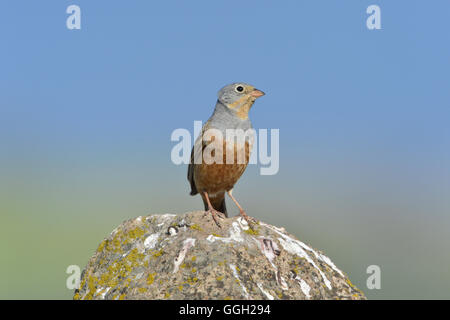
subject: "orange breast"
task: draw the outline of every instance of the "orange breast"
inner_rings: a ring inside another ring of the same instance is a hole
[[[200,164],[196,164],[194,168],[194,179],[196,187],[200,192],[205,191],[209,193],[215,193],[231,190],[245,170],[248,164],[251,152],[252,146],[247,140],[244,144],[233,144],[227,148],[226,142],[223,143],[223,163],[218,163],[206,164],[204,161]],[[228,154],[234,149],[234,159]],[[227,164],[227,153],[229,158]],[[243,157],[239,158],[240,153]]]

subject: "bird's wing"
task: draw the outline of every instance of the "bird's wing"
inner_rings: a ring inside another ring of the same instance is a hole
[[[191,188],[191,190],[190,195],[194,195],[198,194],[198,191],[195,184],[194,177],[195,163],[199,161],[193,161],[196,159],[201,159],[202,154],[203,150],[206,146],[206,144],[203,140],[203,135],[205,131],[209,128],[210,121],[208,120],[202,128],[201,132],[197,138],[191,152],[190,162],[188,167],[187,178],[190,184]]]
[[[190,195],[194,195],[198,194],[194,179],[194,148],[193,146],[191,153],[191,159],[188,168],[187,178],[190,184],[191,188],[191,190]]]

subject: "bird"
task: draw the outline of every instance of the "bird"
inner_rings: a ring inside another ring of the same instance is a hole
[[[217,226],[221,227],[219,220],[228,217],[225,201],[226,192],[238,208],[241,216],[247,221],[250,226],[257,221],[253,218],[249,217],[235,198],[232,193],[234,186],[244,172],[248,164],[253,145],[254,133],[249,117],[249,112],[255,101],[266,94],[248,83],[233,83],[223,87],[218,93],[215,108],[211,116],[203,126],[201,131],[192,148],[187,176],[191,189],[190,195],[200,194],[204,204],[206,214],[210,214]],[[236,133],[236,137],[227,135],[230,131]]]

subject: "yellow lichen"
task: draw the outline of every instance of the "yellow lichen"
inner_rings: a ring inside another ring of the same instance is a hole
[[[139,227],[137,227],[129,231],[128,232],[128,238],[131,239],[135,239],[140,237],[144,235],[144,230]]]
[[[293,270],[296,275],[297,275],[301,272],[299,272],[299,267],[296,263],[295,266]]]
[[[258,229],[253,229],[249,228],[246,230],[244,230],[244,232],[250,235],[252,235],[256,236],[260,234]]]
[[[85,275],[82,280],[79,288],[82,289],[84,286],[86,282],[86,275]]]
[[[145,257],[145,255],[138,252],[137,248],[135,248],[129,252],[125,259],[125,260],[127,263],[127,265],[129,265],[133,266],[142,261]]]
[[[119,279],[126,279],[135,266],[141,263],[145,256],[144,254],[137,252],[139,251],[135,248],[128,253],[126,257],[121,260],[116,261],[113,265],[110,265],[97,282],[100,286],[105,287],[117,287],[119,284]],[[128,279],[124,285],[128,287],[132,279]]]
[[[192,278],[190,277],[187,279],[188,280],[182,283],[183,284],[195,285],[196,283],[197,281],[198,283],[198,278],[196,277]]]
[[[219,266],[224,266],[227,262],[227,260],[225,260],[223,261],[218,263]]]
[[[156,274],[157,273],[150,273],[147,278],[147,284],[150,285],[154,282]]]
[[[203,230],[199,225],[195,224],[191,225],[190,228],[194,230],[201,231]]]
[[[96,286],[95,283],[97,282],[97,278],[94,276],[89,276],[87,285],[88,285],[87,293],[83,299],[90,300],[92,299],[94,295],[96,290]]]
[[[97,252],[99,252],[103,251],[103,250],[107,243],[107,240],[103,240],[100,244],[97,250]]]
[[[160,249],[160,250],[154,253],[153,252],[153,257],[158,258],[156,257],[160,257],[164,252],[163,249]]]
[[[121,242],[121,231],[117,230],[112,240],[105,240],[100,244],[98,250],[97,248],[97,252],[103,251],[116,253],[118,252],[122,253]]]

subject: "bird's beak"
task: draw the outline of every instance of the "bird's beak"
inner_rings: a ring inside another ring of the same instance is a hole
[[[250,95],[253,97],[258,98],[263,96],[266,94],[262,91],[257,89],[252,89],[254,90],[250,92]]]

